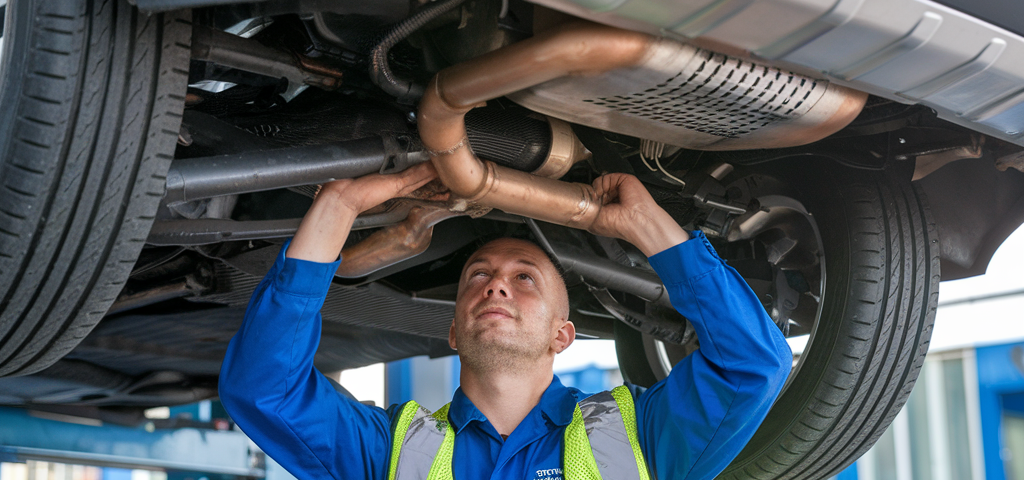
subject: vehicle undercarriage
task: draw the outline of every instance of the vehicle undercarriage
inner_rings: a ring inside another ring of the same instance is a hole
[[[837,73],[810,72],[700,35],[685,39],[585,20],[523,1],[353,2],[286,1],[210,6],[152,2],[110,3],[8,0],[4,5],[0,98],[15,111],[0,124],[4,194],[0,194],[0,376],[0,402],[131,423],[148,407],[215,397],[220,360],[254,290],[324,182],[434,162],[440,181],[366,212],[357,220],[322,312],[325,330],[316,364],[324,373],[419,355],[451,356],[447,340],[461,264],[479,245],[503,235],[531,239],[547,251],[566,272],[573,321],[582,337],[615,339],[625,380],[650,386],[699,345],[685,320],[671,308],[659,279],[635,246],[585,232],[597,206],[588,185],[604,172],[635,174],[681,226],[705,232],[724,259],[742,274],[786,336],[810,338],[766,423],[722,478],[820,478],[843,469],[875,442],[907,399],[926,352],[940,281],[981,274],[998,245],[1024,221],[1024,152],[1019,137],[955,120],[927,102],[902,103],[843,81],[868,65]]]

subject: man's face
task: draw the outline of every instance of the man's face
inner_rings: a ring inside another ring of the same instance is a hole
[[[456,312],[450,335],[451,346],[458,349],[465,362],[508,363],[520,359],[529,359],[560,352],[571,343],[571,335],[565,332],[568,314],[568,301],[564,283],[546,255],[535,245],[527,241],[512,239],[500,239],[487,243],[471,256],[462,272],[456,303]]]

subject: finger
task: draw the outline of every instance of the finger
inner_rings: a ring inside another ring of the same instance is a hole
[[[408,169],[403,173],[407,172],[406,177],[406,181],[417,188],[435,179],[438,175],[436,170],[431,162],[424,162]]]
[[[599,198],[604,196],[609,191],[610,183],[609,175],[605,174],[597,178],[593,181],[592,185],[595,191]]]
[[[424,163],[410,168],[402,172],[399,179],[396,179],[396,189],[394,196],[404,196],[422,187],[433,180],[437,178],[436,169],[429,163]]]
[[[621,179],[615,174],[607,174],[596,179],[594,183],[595,191],[601,204],[604,205],[617,201],[620,195],[620,185]]]
[[[376,191],[382,191],[389,192],[394,195],[406,190],[409,186],[418,184],[417,188],[430,181],[436,174],[429,162],[425,162],[406,169],[400,172],[383,174],[377,173],[373,173],[354,179],[361,184],[371,188]]]

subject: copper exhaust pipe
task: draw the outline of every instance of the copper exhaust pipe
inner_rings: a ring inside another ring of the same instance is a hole
[[[601,207],[592,187],[584,184],[562,182],[506,168],[477,158],[468,146],[464,118],[465,113],[491,99],[567,75],[592,75],[637,64],[643,59],[653,38],[645,34],[581,22],[527,39],[474,59],[453,66],[439,72],[430,83],[419,105],[419,130],[422,141],[429,150],[441,180],[455,195],[467,201],[550,222],[585,229],[592,224]]]

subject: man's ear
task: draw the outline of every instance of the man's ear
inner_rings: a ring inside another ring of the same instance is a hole
[[[560,353],[570,346],[574,341],[576,332],[574,324],[570,321],[565,321],[557,331],[554,341],[554,346],[556,353]]]
[[[453,350],[457,350],[456,342],[455,329],[455,323],[454,318],[450,326],[449,335],[449,345]]]

